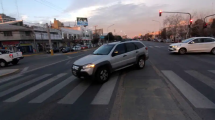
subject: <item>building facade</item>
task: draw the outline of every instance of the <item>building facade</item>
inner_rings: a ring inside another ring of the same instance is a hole
[[[4,14],[0,14],[0,23],[8,22],[12,21],[16,21],[16,19],[12,17],[8,16]]]
[[[1,43],[0,47],[3,48],[8,49],[12,51],[17,51],[19,50],[23,52],[24,53],[33,53],[34,51],[33,47],[34,45],[32,41],[33,41],[33,36],[34,36],[31,29],[22,26],[18,26],[5,24],[6,25],[2,24],[4,25],[0,25],[0,45]]]

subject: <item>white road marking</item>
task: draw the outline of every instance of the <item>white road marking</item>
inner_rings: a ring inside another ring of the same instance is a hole
[[[153,46],[149,46],[147,47],[153,48]]]
[[[2,89],[6,89],[5,88],[14,84],[16,84],[21,81],[28,79],[29,79],[35,76],[34,74],[32,75],[31,75],[19,78],[19,79],[12,81],[1,86],[0,87],[0,92]]]
[[[204,83],[214,89],[215,89],[215,80],[213,80],[210,78],[196,71],[190,70],[186,70],[188,71],[184,71],[193,77]]]
[[[85,55],[87,54],[82,54],[71,58],[60,61],[53,63],[40,67],[30,70],[24,73],[27,73],[40,69],[53,65],[66,61],[71,59]]]
[[[26,67],[20,72],[23,73],[29,69],[29,67]]]
[[[196,108],[202,108],[215,109],[215,104],[208,99],[202,94],[186,82],[176,74],[172,71],[168,70],[162,70],[162,73],[176,86],[179,90],[191,103]]]
[[[28,95],[45,86],[51,83],[52,82],[53,82],[63,76],[67,74],[66,73],[62,73],[45,81],[39,84],[24,91],[4,101],[5,102],[15,102]]]
[[[68,59],[70,59],[74,57],[67,56]]]
[[[57,103],[61,104],[74,104],[77,99],[83,94],[86,89],[90,86],[91,82],[89,81],[84,81],[82,82],[77,86],[70,92],[62,99]]]
[[[72,76],[68,78],[55,86],[45,92],[37,97],[30,101],[29,103],[41,103],[50,97],[57,92],[70,83],[76,79],[74,78],[76,77]]]
[[[51,75],[52,74],[46,74],[44,75],[34,79],[21,84],[17,86],[11,88],[2,92],[0,92],[0,97],[2,97],[13,92],[22,88],[29,85],[41,80],[44,78],[45,78]]]
[[[114,89],[117,82],[118,76],[118,75],[115,76],[110,79],[110,80],[103,84],[99,91],[91,103],[91,104],[96,105],[108,105],[112,95]]]
[[[70,60],[65,64],[68,65],[71,61]]]
[[[207,71],[211,72],[215,74],[215,70],[209,70]]]
[[[22,76],[23,75],[18,74],[16,75],[2,79],[0,82],[1,83],[3,83],[14,79]]]

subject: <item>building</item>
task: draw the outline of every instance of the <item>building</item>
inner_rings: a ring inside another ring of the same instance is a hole
[[[0,24],[0,40],[1,44],[0,46],[10,50],[12,51],[16,51],[20,50],[24,53],[32,53],[34,52],[33,47],[34,46],[33,41],[33,34],[31,29],[26,27],[13,25],[5,24]]]
[[[54,23],[52,25],[51,23],[51,28],[57,29],[61,29],[59,28],[64,27],[64,24],[58,20],[57,21],[55,17],[54,19]]]
[[[34,32],[35,38],[35,43],[37,46],[37,48],[36,48],[38,52],[46,51],[46,49],[50,49],[49,44],[49,39],[47,31],[47,28],[38,26],[31,26],[32,31]],[[51,29],[53,28],[49,29],[50,31],[50,36],[52,43],[52,47],[54,48],[58,48],[62,46],[62,35],[61,30],[55,29]]]
[[[12,17],[8,16],[4,14],[0,14],[0,23],[8,22],[12,21],[16,21],[16,19]]]

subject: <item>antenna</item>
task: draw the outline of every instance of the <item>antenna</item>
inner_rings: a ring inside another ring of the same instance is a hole
[[[16,7],[17,9],[17,13],[18,15],[17,19],[19,19],[19,10],[17,2],[17,0],[15,0]]]
[[[4,13],[3,5],[2,0],[0,0],[1,5],[2,9],[2,13]]]

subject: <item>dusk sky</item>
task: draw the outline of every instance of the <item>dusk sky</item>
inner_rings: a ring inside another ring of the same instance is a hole
[[[3,12],[0,5],[0,13],[4,12],[4,13],[10,16],[16,17],[18,19],[22,19],[26,22],[43,23],[50,22],[55,18],[63,22],[66,22],[66,26],[70,22],[72,26],[77,17],[87,17],[89,22],[88,28],[93,28],[93,26],[97,25],[97,28],[103,28],[105,34],[107,31],[107,27],[112,24],[116,24],[108,30],[112,32],[115,30],[119,34],[126,34],[130,36],[133,36],[146,33],[147,32],[157,31],[159,28],[159,24],[151,20],[157,20],[163,23],[163,19],[170,14],[163,14],[162,17],[159,17],[158,12],[160,9],[164,11],[175,11],[186,12],[195,13],[193,12],[203,13],[207,15],[215,14],[215,0],[123,0],[119,1],[113,0],[2,0]],[[18,10],[16,6],[16,1],[17,1]]]

